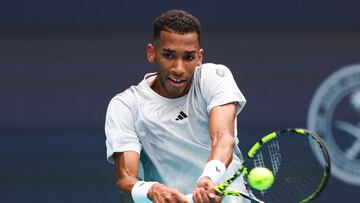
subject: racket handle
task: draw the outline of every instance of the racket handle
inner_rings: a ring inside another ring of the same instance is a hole
[[[190,193],[191,194],[187,194],[186,197],[189,203],[194,203],[192,198],[192,194]]]
[[[254,202],[261,203],[266,203],[262,201],[253,196],[248,195],[244,193],[243,192],[241,196],[249,200],[251,200],[251,202],[256,201]],[[192,198],[192,194],[189,194],[185,195],[188,201],[188,203],[194,203],[194,202]]]

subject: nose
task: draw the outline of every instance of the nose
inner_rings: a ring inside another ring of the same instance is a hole
[[[174,71],[172,72],[178,76],[180,76],[184,74],[185,72],[185,66],[184,66],[185,64],[182,59],[177,59],[179,60],[175,60],[174,65],[172,70]]]

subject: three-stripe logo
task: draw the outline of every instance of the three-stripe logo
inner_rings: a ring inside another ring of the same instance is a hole
[[[181,111],[177,118],[174,120],[179,121],[177,120],[182,120],[188,117],[183,111]]]

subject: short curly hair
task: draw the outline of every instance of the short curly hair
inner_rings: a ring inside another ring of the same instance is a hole
[[[183,34],[195,32],[197,33],[198,41],[200,45],[200,40],[201,28],[200,21],[195,17],[191,14],[183,10],[169,10],[159,16],[154,20],[153,25],[153,39],[155,40],[159,38],[160,36],[161,31],[169,31],[174,32],[179,34]]]

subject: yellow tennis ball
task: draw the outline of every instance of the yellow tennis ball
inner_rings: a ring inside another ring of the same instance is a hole
[[[268,169],[264,167],[255,167],[257,168],[253,168],[249,173],[247,179],[250,186],[255,189],[260,190],[265,190],[269,189],[272,185],[274,181],[274,176],[271,170]]]

